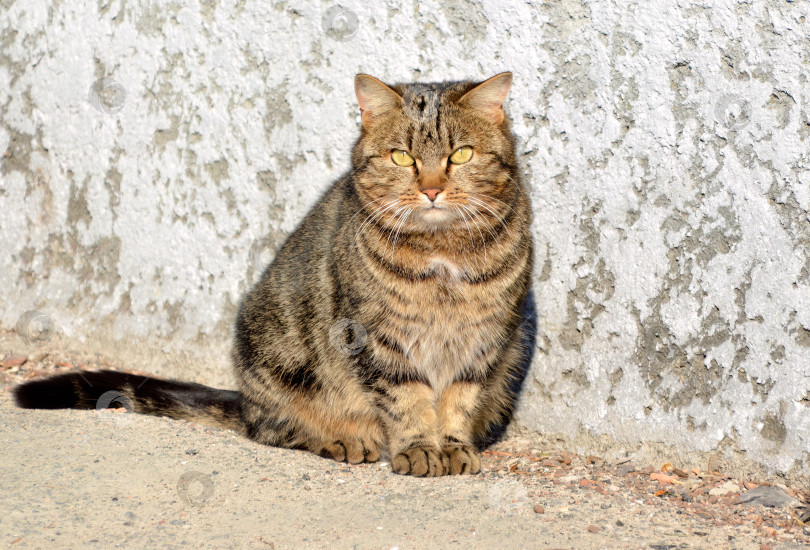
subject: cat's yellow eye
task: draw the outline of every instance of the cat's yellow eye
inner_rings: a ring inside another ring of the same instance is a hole
[[[394,163],[399,166],[408,167],[414,164],[415,160],[409,153],[403,150],[393,150],[391,153],[391,157]]]
[[[458,149],[451,154],[449,158],[450,163],[458,165],[463,164],[469,162],[473,155],[473,148],[469,146],[463,146]]]

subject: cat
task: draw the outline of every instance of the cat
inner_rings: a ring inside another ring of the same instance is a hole
[[[14,389],[17,405],[27,408],[92,408],[129,403],[134,412],[181,418],[233,429],[262,444],[301,449],[351,464],[388,459],[394,473],[421,476],[479,473],[481,466],[480,452],[501,433],[512,417],[534,334],[526,313],[530,297],[533,256],[530,199],[519,177],[514,140],[503,106],[513,80],[507,71],[485,81],[387,85],[370,75],[356,75],[355,90],[361,114],[361,134],[352,151],[352,170],[333,184],[291,235],[242,302],[236,316],[232,357],[239,391],[219,390],[192,383],[161,380],[112,371],[70,373],[25,383]]]

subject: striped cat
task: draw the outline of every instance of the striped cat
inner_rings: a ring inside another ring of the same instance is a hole
[[[279,251],[254,288],[245,296],[236,318],[233,360],[239,391],[219,390],[191,383],[160,380],[111,371],[71,373],[23,384],[15,389],[17,404],[27,408],[97,408],[99,400],[117,391],[135,412],[184,418],[237,430],[260,444],[304,449],[348,463],[374,462],[386,456],[396,473],[426,476],[480,472],[480,450],[500,434],[512,415],[533,339],[528,300],[532,270],[531,210],[529,198],[519,179],[514,140],[502,107],[512,83],[511,73],[502,73],[482,83],[463,82],[388,86],[369,75],[357,75],[355,85],[363,129],[352,153],[352,170],[329,189]]]

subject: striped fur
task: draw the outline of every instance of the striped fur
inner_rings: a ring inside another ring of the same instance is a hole
[[[239,395],[237,391],[220,390],[193,383],[165,380],[113,371],[83,371],[68,373],[40,380],[29,381],[16,387],[14,393],[17,405],[23,408],[48,409],[92,409],[121,408],[134,413],[166,416],[229,429],[244,433],[244,426],[239,417]]]
[[[430,476],[479,472],[479,451],[509,423],[523,376],[533,332],[525,317],[532,271],[531,210],[529,198],[519,179],[514,140],[501,106],[512,80],[507,72],[480,84],[468,82],[387,86],[373,78],[359,74],[355,83],[364,127],[352,155],[353,169],[331,187],[282,247],[257,284],[244,298],[236,318],[233,357],[238,384],[238,424],[248,437],[267,445],[300,448],[349,463],[372,462],[385,455],[396,473]],[[464,145],[473,147],[473,158],[465,164],[451,165],[447,157]],[[410,168],[396,165],[390,157],[395,148],[409,152],[416,161]],[[421,190],[441,189],[434,205]],[[210,416],[222,419],[226,404]]]

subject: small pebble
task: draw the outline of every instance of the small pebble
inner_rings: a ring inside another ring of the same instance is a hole
[[[534,512],[537,514],[543,514],[544,512],[544,508],[543,506],[538,504],[533,507]]]
[[[617,475],[622,476],[628,475],[630,473],[636,471],[636,470],[635,466],[631,463],[627,463],[622,465],[617,469]]]
[[[731,481],[727,481],[721,485],[713,488],[709,491],[709,495],[716,496],[723,496],[731,493],[735,493],[740,491],[740,487],[735,483]]]
[[[748,491],[739,496],[734,502],[736,504],[742,504],[746,503],[759,504],[769,507],[777,508],[793,506],[800,504],[793,498],[780,488],[775,486],[761,486]]]
[[[2,360],[3,365],[9,368],[22,365],[27,362],[28,358],[27,356],[17,355],[11,355]]]
[[[602,529],[598,526],[594,525],[590,525],[587,529],[590,533],[597,533]]]

